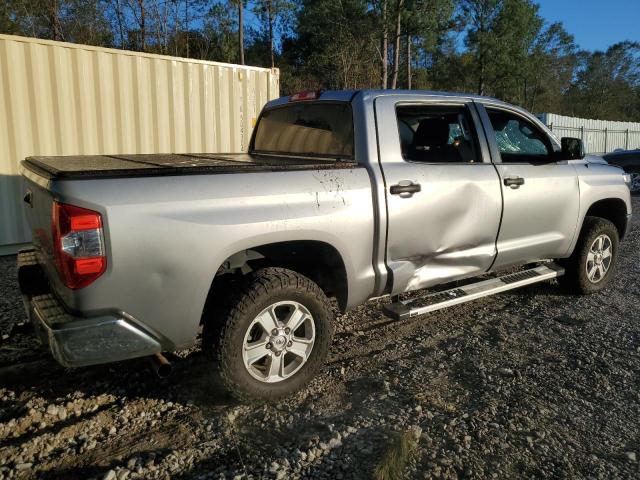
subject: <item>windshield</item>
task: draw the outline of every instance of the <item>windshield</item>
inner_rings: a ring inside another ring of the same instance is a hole
[[[309,103],[305,102],[279,107],[263,112],[257,127],[252,151],[256,153],[275,153],[287,155],[306,155],[341,158],[353,158],[353,123],[351,107],[350,103],[331,103],[327,102]]]

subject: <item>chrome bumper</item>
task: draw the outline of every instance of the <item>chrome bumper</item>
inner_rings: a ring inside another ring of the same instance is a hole
[[[161,347],[158,341],[128,320],[125,315],[109,314],[88,318],[72,315],[66,311],[55,295],[47,291],[47,285],[42,284],[46,279],[38,264],[33,249],[18,253],[18,277],[27,314],[42,342],[50,347],[53,357],[62,365],[68,367],[76,367],[113,362],[150,355],[161,352]]]

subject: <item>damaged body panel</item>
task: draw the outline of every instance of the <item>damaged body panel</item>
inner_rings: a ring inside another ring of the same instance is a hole
[[[423,288],[484,273],[490,268],[496,257],[496,239],[502,212],[502,204],[500,180],[495,166],[487,159],[487,144],[480,140],[474,145],[468,159],[462,158],[440,163],[414,160],[402,145],[402,135],[398,135],[399,125],[396,112],[400,106],[406,105],[409,112],[402,120],[407,123],[399,126],[412,127],[411,123],[420,123],[422,117],[430,114],[436,117],[451,115],[457,122],[459,114],[467,117],[467,135],[480,128],[472,105],[463,99],[431,98],[425,104],[417,103],[414,96],[384,96],[376,101],[376,108],[381,163],[387,185],[410,182],[421,187],[411,198],[405,195],[388,195],[386,199],[389,218],[386,249],[388,266],[393,273],[392,294]]]
[[[484,273],[490,268],[496,256],[495,233],[500,221],[500,196],[498,180],[492,166],[475,166],[456,169],[455,175],[463,175],[465,170],[479,179],[475,182],[469,179],[451,178],[437,167],[431,171],[415,172],[415,180],[428,185],[420,205],[410,208],[399,198],[390,198],[388,204],[391,214],[387,247],[388,265],[393,270],[394,282],[392,294],[429,287],[438,284]],[[468,205],[461,205],[460,198],[471,200]],[[447,228],[433,228],[444,222],[448,224]]]

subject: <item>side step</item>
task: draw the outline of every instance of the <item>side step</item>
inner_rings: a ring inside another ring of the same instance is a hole
[[[384,306],[384,313],[395,320],[404,319],[431,312],[491,295],[562,276],[564,272],[563,268],[553,263],[548,263],[537,267],[459,287],[402,301],[398,301]]]

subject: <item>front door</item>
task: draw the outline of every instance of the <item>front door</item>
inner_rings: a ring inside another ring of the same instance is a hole
[[[490,162],[486,140],[476,134],[481,128],[479,118],[472,102],[461,99],[426,97],[422,101],[413,95],[405,98],[398,96],[377,98],[375,106],[381,168],[383,172],[386,191],[387,220],[386,263],[392,273],[392,293],[395,294],[479,274],[491,267],[496,255],[496,241],[501,215],[501,196],[500,181],[495,168]]]
[[[479,106],[479,112],[485,126],[493,158],[500,176],[503,192],[503,216],[497,243],[498,254],[494,268],[498,268],[529,261],[558,258],[566,255],[576,232],[579,215],[579,186],[575,167],[568,161],[556,161],[556,152],[560,147],[538,122],[519,111],[499,105]]]

